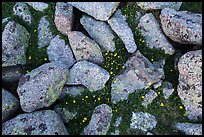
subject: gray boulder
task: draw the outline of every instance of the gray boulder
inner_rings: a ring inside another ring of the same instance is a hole
[[[66,128],[59,116],[55,111],[51,110],[40,110],[42,111],[37,111],[30,113],[20,114],[18,115],[14,118],[3,123],[2,124],[2,135],[68,135],[67,129]]]
[[[75,62],[76,64],[76,61],[73,54],[71,49],[69,45],[65,45],[65,41],[62,39],[61,39],[59,35],[58,35],[54,37],[47,48],[47,52],[49,60],[52,61],[59,61],[66,65],[68,67],[66,68],[70,68]]]
[[[197,14],[186,11],[177,11],[173,9],[167,8],[166,8],[162,10],[160,16],[161,21],[161,25],[163,30],[166,35],[167,36],[174,41],[179,43],[182,44],[191,44],[202,45],[202,14]]]
[[[182,2],[136,2],[138,6],[144,10],[153,10],[158,9],[171,8],[177,10],[179,10],[181,5],[182,5]]]
[[[14,6],[13,8],[14,14],[15,15],[19,16],[21,18],[30,25],[31,25],[33,18],[29,10],[29,7],[27,6],[28,5],[22,2],[17,2]]]
[[[195,50],[197,51],[192,51],[188,52],[182,56],[179,60],[178,65],[179,74],[179,78],[178,80],[179,82],[177,90],[179,96],[182,101],[182,102],[185,107],[186,111],[188,114],[188,118],[191,120],[196,120],[200,118],[202,118],[202,51],[200,50]]]
[[[81,19],[80,20],[81,23],[86,30],[92,38],[94,40],[102,47],[109,51],[114,52],[116,48],[115,49],[114,35],[109,25],[105,22],[96,20],[93,18],[87,15],[83,15]]]
[[[131,121],[130,128],[135,129],[139,129],[145,132],[150,131],[154,128],[156,127],[157,123],[156,118],[152,115],[148,113],[138,112],[134,113],[136,112],[132,112],[132,116]]]
[[[54,37],[54,36],[50,30],[50,25],[49,21],[48,21],[46,16],[44,16],[40,19],[38,27],[38,48],[42,48],[49,45],[49,44]]]
[[[122,13],[120,9],[118,9],[114,14],[108,21],[108,23],[116,34],[118,35],[125,45],[125,47],[129,53],[134,53],[137,49],[137,45],[136,45],[132,31],[128,25],[127,21],[126,23],[126,18]]]
[[[95,18],[96,20],[107,21],[111,15],[115,12],[116,8],[119,6],[119,2],[67,2],[70,4],[83,12],[84,12]]]
[[[26,64],[26,48],[27,48],[29,44],[29,40],[30,36],[28,32],[24,27],[17,23],[13,21],[11,21],[6,24],[6,25],[3,32],[2,33],[2,67],[9,66],[13,66],[19,64]]]
[[[42,12],[48,8],[48,4],[44,2],[24,2],[27,4],[31,6],[33,6],[31,7],[38,11],[41,11]]]
[[[82,33],[78,31],[73,31],[69,33],[68,36],[69,41],[74,54],[77,61],[82,60],[88,60],[97,64],[102,64],[102,63],[104,59],[100,48],[98,44],[94,41]]]
[[[164,85],[164,87],[162,91],[165,99],[168,99],[174,91],[173,85],[169,82],[165,82]]]
[[[187,123],[186,121],[186,123],[182,123],[176,122],[175,125],[174,125],[176,129],[180,131],[185,133],[187,135],[202,135],[202,124]]]
[[[62,91],[62,89],[64,85],[67,80],[68,71],[67,66],[59,62],[55,61],[55,62],[46,63],[39,67],[26,74],[20,78],[19,83],[17,90],[18,96],[19,94],[21,108],[26,112],[31,112],[37,109],[44,108],[42,107],[47,107],[54,103],[60,95]]]
[[[170,54],[170,55],[174,54],[175,50],[174,48],[167,39],[160,28],[160,27],[156,19],[152,13],[148,13],[146,14],[140,18],[140,21],[138,25],[139,30],[141,33],[145,38],[147,43],[147,47],[151,48],[151,49],[155,48],[164,50],[165,54]]]
[[[149,106],[158,95],[157,94],[154,90],[150,89],[146,95],[145,93],[145,97],[142,102],[142,104],[146,109],[148,106],[148,104]]]
[[[10,20],[10,17],[5,17],[7,18],[2,19],[2,25]]]
[[[147,88],[151,85],[159,81],[161,81],[160,80],[162,76],[157,70],[151,62],[138,51],[137,52],[133,54],[133,55],[125,64],[126,70],[120,75],[116,76],[111,85],[111,99],[113,103],[115,103],[121,100],[127,100],[129,94],[135,92],[139,92],[141,88],[142,89]]]
[[[74,65],[70,70],[70,71],[67,82],[66,84],[71,85],[79,85],[81,84],[88,88],[91,92],[95,91],[100,90],[104,87],[105,87],[106,82],[109,80],[110,76],[108,72],[106,70],[91,62],[84,60],[85,61],[80,61],[74,64]]]
[[[73,15],[73,8],[70,4],[63,2],[58,2],[56,3],[55,12],[55,16],[54,20],[57,30],[61,32],[63,34],[67,35],[68,31],[71,31],[72,29],[74,16]]]
[[[56,104],[54,107],[55,112],[59,115],[64,123],[68,123],[68,122],[76,117],[77,113],[76,111],[71,111],[67,108],[69,107],[63,106],[61,105],[63,104]]]
[[[85,135],[106,135],[108,130],[109,130],[110,126],[110,124],[112,117],[112,110],[110,106],[109,108],[109,106],[105,104],[102,104],[100,105],[95,108],[90,121],[89,123],[84,129],[82,134]]]
[[[13,116],[14,116],[17,111],[20,107],[19,100],[12,94],[8,91],[2,88],[2,122],[3,122],[9,119]]]

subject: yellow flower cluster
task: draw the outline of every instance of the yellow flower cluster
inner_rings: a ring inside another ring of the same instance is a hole
[[[87,118],[85,116],[84,119],[82,121],[83,123],[87,121]]]

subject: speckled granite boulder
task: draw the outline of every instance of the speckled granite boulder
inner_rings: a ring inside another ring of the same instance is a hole
[[[121,100],[127,100],[130,93],[136,92],[142,89],[146,88],[155,83],[159,81],[161,81],[160,80],[162,76],[161,74],[157,72],[157,68],[145,57],[138,51],[135,53],[134,53],[132,57],[128,59],[128,60],[125,64],[126,69],[123,74],[116,76],[111,85],[111,100],[114,104],[115,103]]]
[[[95,18],[96,20],[107,21],[111,15],[115,12],[116,8],[119,6],[119,2],[67,2],[70,4],[83,12],[84,12]]]
[[[17,2],[14,6],[13,8],[14,14],[15,15],[19,16],[21,18],[30,25],[31,25],[33,18],[29,10],[29,7],[27,6],[28,5],[22,2]]]
[[[154,90],[150,89],[146,95],[145,93],[145,98],[143,99],[142,104],[145,108],[148,108],[148,104],[149,106],[158,95],[157,94]]]
[[[178,87],[177,91],[180,98],[181,98],[182,102],[185,107],[186,111],[188,114],[188,118],[191,120],[195,120],[202,117],[202,51],[200,50],[195,50],[197,51],[192,51],[188,52],[185,54],[180,58],[178,63],[179,77],[178,81],[179,81]]]
[[[69,33],[68,32],[68,36],[69,42],[71,46],[73,52],[77,61],[82,60],[88,60],[92,62],[97,64],[101,64],[104,60],[101,50],[98,44],[94,41],[85,35],[81,32],[77,31],[73,31]]]
[[[156,118],[152,115],[148,113],[138,112],[134,113],[136,112],[132,112],[132,116],[131,121],[130,128],[135,129],[139,129],[146,132],[149,131],[153,130],[152,129],[156,127],[157,123]]]
[[[76,64],[76,61],[73,54],[71,49],[69,45],[65,45],[65,41],[62,39],[61,39],[59,35],[58,35],[54,37],[47,48],[47,52],[49,60],[52,61],[59,61],[66,65],[68,67],[66,68],[70,68],[75,62]]]
[[[41,2],[27,2],[25,3],[33,7],[35,10],[43,12],[43,11],[47,9],[49,5],[47,3]]]
[[[55,112],[59,115],[64,123],[68,123],[70,120],[74,119],[77,114],[77,112],[75,111],[71,111],[67,108],[69,107],[64,106],[61,104],[56,104],[54,107]]]
[[[38,48],[42,48],[49,45],[49,44],[54,37],[54,36],[50,30],[50,24],[46,16],[44,16],[40,19],[38,27]]]
[[[70,4],[63,2],[58,2],[56,3],[55,12],[55,16],[54,20],[56,27],[58,30],[59,31],[63,34],[67,35],[68,31],[71,31],[72,29],[74,16],[73,15],[73,8]]]
[[[110,124],[112,117],[112,110],[110,106],[109,108],[109,106],[105,104],[102,104],[100,105],[95,108],[90,121],[89,123],[84,129],[82,134],[85,135],[106,135],[108,130],[109,130],[110,126]]]
[[[165,54],[170,54],[170,55],[174,54],[175,50],[174,48],[167,39],[160,28],[160,27],[156,19],[152,13],[148,13],[146,14],[140,18],[140,21],[138,26],[139,30],[144,37],[145,37],[147,44],[148,47],[152,49],[155,48],[164,50]]]
[[[44,108],[42,107],[47,107],[54,103],[60,95],[62,91],[62,89],[64,85],[67,80],[68,71],[67,67],[63,64],[59,62],[55,61],[55,62],[46,63],[39,67],[26,74],[20,78],[18,87],[17,91],[18,95],[19,95],[21,108],[26,112],[31,112],[37,109]]]
[[[3,123],[2,124],[2,135],[68,135],[67,129],[66,128],[59,116],[55,111],[51,110],[40,110],[42,111],[37,111],[30,113],[20,114],[18,115],[14,118]]]
[[[136,2],[139,7],[145,10],[153,10],[158,9],[171,8],[177,10],[179,10],[181,5],[182,5],[182,2]]]
[[[176,122],[174,126],[175,126],[176,129],[180,131],[185,133],[187,135],[202,135],[202,124],[187,123],[182,123]]]
[[[134,40],[134,37],[132,31],[128,25],[127,21],[126,23],[126,18],[122,13],[120,9],[118,9],[114,14],[108,21],[108,23],[116,34],[118,35],[125,45],[125,47],[129,53],[133,53],[137,50],[137,46]]]
[[[21,25],[13,21],[11,21],[6,24],[6,25],[3,32],[2,33],[2,67],[9,66],[13,66],[19,64],[26,64],[26,48],[28,47],[29,43],[29,39],[30,37],[28,31]]]
[[[114,35],[109,25],[105,22],[96,20],[93,18],[87,15],[83,15],[81,19],[80,18],[80,22],[92,38],[94,40],[102,47],[109,51],[114,52],[116,48],[115,49]]]
[[[2,88],[2,122],[3,122],[9,119],[13,116],[14,116],[16,111],[20,108],[19,100],[12,94],[8,91]]]
[[[79,85],[81,84],[88,88],[91,92],[99,90],[103,88],[110,77],[109,73],[106,70],[91,62],[84,60],[85,61],[80,61],[74,64],[74,65],[70,70],[70,71],[67,82],[66,84],[71,85]]]
[[[177,11],[173,9],[167,8],[166,8],[162,10],[160,16],[161,21],[161,25],[163,30],[166,35],[167,36],[174,41],[179,43],[182,44],[193,44],[202,45],[202,14],[197,14],[186,11]]]

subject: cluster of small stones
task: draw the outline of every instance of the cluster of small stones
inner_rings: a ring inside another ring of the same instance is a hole
[[[172,84],[168,82],[163,84],[164,76],[164,69],[165,59],[158,62],[150,62],[138,49],[131,29],[126,21],[126,18],[118,7],[120,2],[56,2],[54,21],[57,30],[68,38],[69,43],[65,45],[65,41],[59,35],[54,36],[50,28],[50,23],[46,15],[40,19],[38,27],[38,48],[46,47],[48,56],[50,62],[42,65],[26,74],[10,75],[4,75],[3,80],[14,79],[13,81],[18,81],[17,98],[8,91],[2,88],[2,135],[69,135],[64,123],[68,123],[77,115],[77,111],[71,111],[60,104],[56,104],[53,110],[47,109],[58,100],[63,100],[68,94],[74,97],[80,96],[86,87],[91,93],[103,89],[111,76],[108,71],[98,66],[104,62],[104,58],[102,54],[103,50],[114,52],[117,49],[114,41],[114,32],[122,40],[127,51],[133,55],[125,62],[125,67],[120,74],[113,77],[111,85],[111,101],[115,104],[120,101],[127,100],[130,94],[149,87],[153,84],[154,90],[164,84],[163,93],[166,100],[174,91]],[[183,11],[178,11],[183,2],[137,2],[138,6],[145,10],[160,9],[161,11],[160,17],[161,23],[161,27],[152,13],[148,13],[142,16],[138,11],[137,17],[138,27],[140,32],[145,37],[148,48],[158,48],[164,50],[165,54],[173,55],[176,49],[168,42],[167,37],[180,44],[189,44],[202,45],[202,14],[195,14]],[[178,65],[179,77],[178,94],[182,101],[188,114],[188,117],[191,121],[202,117],[202,79],[201,75],[202,69],[202,63],[201,50],[188,52],[179,59]],[[2,34],[2,65],[3,69],[20,64],[25,66],[26,62],[25,52],[29,44],[29,33],[23,26],[14,21],[9,21],[4,28]],[[106,135],[110,127],[113,114],[111,107],[106,104],[101,104],[95,108],[88,124],[81,133],[83,135]],[[138,129],[145,132],[150,135],[152,130],[157,126],[157,119],[152,115],[145,112],[132,112],[132,116],[130,125],[130,129]],[[13,8],[14,14],[22,19],[29,24],[34,20],[29,10],[30,7],[38,11],[43,12],[48,8],[48,4],[43,2],[17,2]],[[189,123],[176,123],[175,128],[187,134],[202,134],[202,125]],[[73,30],[74,7],[83,12],[80,22],[91,37],[90,38],[81,32]],[[157,96],[156,92],[150,89],[144,98],[142,104],[146,109]],[[115,122],[114,126],[116,130],[110,134],[115,135],[120,134],[118,127],[123,120],[120,116]],[[27,113],[14,115],[20,108]],[[6,19],[1,22],[7,22]]]

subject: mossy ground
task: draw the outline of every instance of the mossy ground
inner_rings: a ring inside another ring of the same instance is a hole
[[[85,126],[87,126],[92,114],[95,107],[103,103],[107,104],[112,108],[113,112],[113,116],[110,129],[107,134],[114,132],[114,125],[116,118],[122,116],[123,119],[119,127],[119,129],[123,135],[128,134],[134,134],[128,130],[131,121],[132,111],[138,111],[147,112],[155,116],[158,123],[155,129],[151,132],[154,134],[182,134],[171,128],[174,121],[188,121],[185,115],[184,107],[181,102],[176,92],[178,83],[178,72],[174,69],[173,62],[173,56],[165,55],[162,50],[154,49],[150,49],[146,47],[146,43],[144,37],[141,36],[138,30],[137,25],[134,20],[135,12],[138,8],[133,5],[129,5],[122,9],[122,13],[126,16],[127,21],[134,35],[134,38],[140,52],[152,62],[157,61],[161,58],[165,58],[166,60],[165,66],[164,68],[166,77],[164,81],[168,81],[172,83],[174,87],[175,91],[168,100],[164,99],[162,91],[162,86],[155,90],[158,94],[158,96],[146,110],[141,104],[142,100],[141,96],[144,96],[147,91],[153,87],[151,86],[147,89],[142,90],[138,93],[134,93],[130,94],[128,100],[120,102],[116,104],[111,103],[111,81],[113,80],[114,76],[120,74],[124,68],[124,64],[131,55],[127,51],[122,41],[115,34],[116,52],[103,52],[104,59],[105,59],[104,63],[100,66],[105,69],[110,73],[111,77],[108,81],[103,89],[92,93],[87,89],[83,92],[81,96],[76,97],[68,96],[62,101],[65,109],[72,110],[76,110],[78,113],[76,117],[67,124],[66,124],[69,134],[80,134]],[[31,26],[29,26],[25,23],[18,17],[13,15],[13,11],[12,9],[15,3],[13,2],[3,2],[2,5],[3,12],[2,13],[2,19],[9,16],[12,18],[9,20],[14,20],[22,25],[26,27],[30,34],[31,38],[29,47],[26,54],[27,60],[28,65],[27,72],[49,61],[46,52],[46,47],[44,48],[38,49],[37,42],[38,42],[37,33],[38,23],[42,16],[47,15],[51,24],[51,30],[54,35],[60,35],[64,39],[66,44],[68,44],[68,40],[66,36],[58,32],[54,24],[54,20],[55,2],[48,2],[49,6],[45,12],[35,11],[34,9],[30,8],[31,13],[34,19]],[[200,8],[196,6],[188,6],[190,5],[185,3],[182,5],[182,9],[201,12]],[[156,19],[159,12],[155,11]],[[160,106],[162,102],[165,106]],[[184,109],[179,109],[181,105]],[[201,3],[192,3],[196,5]],[[84,120],[85,117],[88,120]]]

